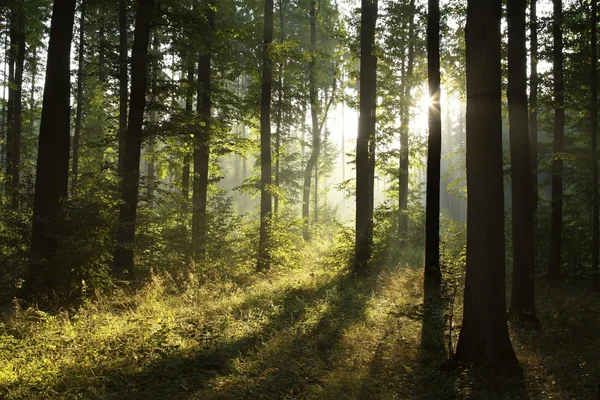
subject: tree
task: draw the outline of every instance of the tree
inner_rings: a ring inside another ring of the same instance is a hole
[[[194,138],[194,151],[193,158],[194,164],[193,195],[192,234],[192,246],[196,262],[202,261],[205,255],[207,235],[207,206],[208,180],[210,149],[209,145],[211,130],[211,69],[212,41],[211,37],[215,22],[214,1],[208,0],[204,6],[204,14],[208,24],[206,36],[205,49],[199,58],[198,71],[197,109],[202,125]]]
[[[76,0],[55,0],[53,7],[48,53],[37,159],[30,262],[29,266],[28,277],[23,288],[24,297],[31,299],[35,297],[49,297],[55,294],[61,295],[59,288],[65,283],[64,276],[68,271],[60,270],[60,265],[55,259],[61,227],[60,218],[60,204],[67,196],[69,169],[70,117],[70,52]]]
[[[530,0],[530,50],[531,54],[530,59],[530,100],[529,129],[531,151],[532,173],[533,180],[532,184],[534,192],[533,199],[533,205],[534,225],[535,223],[535,216],[538,206],[538,173],[537,175],[538,164],[537,160],[538,154],[538,80],[539,81],[537,69],[538,61],[538,41],[537,8],[537,0]]]
[[[519,364],[509,338],[506,319],[504,223],[502,148],[501,79],[501,41],[500,28],[502,0],[468,0],[467,19],[465,34],[466,50],[467,117],[466,135],[467,151],[467,180],[468,196],[466,276],[464,298],[463,321],[457,345],[456,356],[457,361],[478,366],[488,365],[501,372],[508,373],[520,370]]]
[[[138,0],[132,52],[131,71],[131,89],[129,115],[123,162],[123,173],[121,187],[121,204],[119,212],[119,224],[117,234],[117,245],[113,258],[113,273],[119,277],[129,279],[134,278],[134,270],[133,245],[135,234],[137,205],[139,194],[139,168],[140,160],[147,79],[147,69],[148,45],[153,14],[154,0]]]
[[[83,86],[84,64],[84,48],[86,8],[86,1],[82,0],[80,4],[79,44],[78,45],[78,64],[76,96],[76,114],[73,141],[72,177],[71,180],[71,193],[75,192],[78,180],[79,148],[82,123],[83,101]]]
[[[526,0],[509,0],[507,9],[508,31],[508,86],[507,95],[509,112],[512,196],[513,269],[512,294],[509,315],[510,319],[538,323],[535,313],[534,286],[534,267],[535,263],[534,246],[533,189],[531,167],[531,156],[528,127],[528,114],[526,88],[527,83],[526,30],[525,16],[526,12]]]
[[[304,181],[302,203],[302,217],[304,221],[303,234],[305,240],[309,240],[309,220],[310,198],[310,190],[313,171],[317,165],[321,147],[321,131],[318,120],[318,90],[316,80],[316,0],[311,0],[309,13],[310,23],[310,53],[311,55],[309,63],[309,91],[310,111],[312,127],[312,152],[307,162],[304,174]],[[317,181],[315,178],[315,197],[318,189],[317,185]],[[314,210],[316,213],[316,204]]]
[[[425,257],[425,269],[424,274],[426,291],[431,288],[434,293],[438,293],[441,282],[439,240],[440,219],[439,215],[440,207],[440,183],[441,149],[442,135],[440,93],[441,88],[440,65],[440,19],[439,0],[429,0],[427,27],[428,77],[429,87],[429,95],[431,103],[428,111],[429,115],[428,121],[429,125],[427,166],[426,238]]]
[[[126,0],[119,0],[119,115],[118,148],[118,167],[119,177],[123,177],[123,166],[127,133],[128,86],[127,37],[127,9]]]
[[[409,128],[411,97],[411,91],[413,84],[413,77],[415,49],[415,1],[411,0],[410,5],[410,19],[408,29],[408,58],[405,69],[402,76],[403,103],[401,107],[400,135],[399,186],[399,209],[400,213],[399,220],[399,235],[401,240],[405,239],[408,231],[408,201],[409,179],[409,169],[410,165],[409,154]]]
[[[590,114],[591,136],[592,183],[592,249],[593,290],[600,291],[600,283],[598,273],[598,264],[600,235],[599,222],[600,214],[598,194],[598,164],[597,145],[598,123],[598,89],[597,46],[597,4],[596,0],[591,0],[591,62],[591,101]]]
[[[564,130],[565,126],[563,52],[562,23],[563,23],[562,0],[553,0],[554,9],[553,22],[553,38],[554,42],[553,53],[554,97],[554,127],[552,173],[551,216],[551,233],[550,254],[548,270],[548,279],[552,282],[559,282],[561,273],[561,261],[563,205],[563,167],[562,152],[564,152]]]
[[[262,66],[261,95],[260,110],[260,150],[261,178],[260,187],[261,191],[260,210],[260,226],[259,247],[257,265],[257,271],[269,270],[270,266],[270,262],[267,247],[272,204],[271,193],[272,172],[271,159],[271,102],[272,80],[272,58],[269,52],[270,46],[273,40],[274,23],[273,12],[273,0],[265,0],[264,15],[264,20]]]
[[[375,31],[377,15],[377,0],[362,0],[361,15],[360,44],[360,69],[359,114],[356,157],[356,221],[355,256],[354,270],[358,273],[366,273],[371,256],[372,234],[373,229],[372,224],[374,164],[374,150],[377,102],[376,97],[376,81],[377,59],[375,53]]]

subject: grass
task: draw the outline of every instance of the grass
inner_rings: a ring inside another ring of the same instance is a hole
[[[540,332],[511,329],[513,343],[524,370],[524,381],[509,382],[480,377],[477,371],[450,369],[441,357],[421,348],[421,322],[398,311],[422,302],[421,271],[402,266],[383,268],[371,277],[358,279],[339,266],[325,262],[322,252],[306,252],[299,264],[303,268],[278,270],[259,276],[243,269],[232,276],[215,278],[201,284],[193,274],[183,289],[164,277],[155,277],[145,288],[134,295],[119,294],[90,301],[78,310],[50,315],[34,309],[20,310],[0,325],[0,399],[421,399],[595,399],[600,371],[597,358],[600,345],[599,296],[576,287],[538,287],[539,317],[545,329]]]

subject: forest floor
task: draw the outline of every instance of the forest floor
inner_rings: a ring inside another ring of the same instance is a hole
[[[122,295],[90,301],[76,312],[49,314],[34,310],[21,310],[0,324],[0,399],[437,399],[596,399],[600,374],[598,359],[600,345],[600,297],[573,286],[557,288],[538,286],[538,314],[544,328],[541,332],[511,329],[512,340],[524,371],[523,379],[481,378],[477,372],[448,367],[443,355],[421,348],[422,323],[404,311],[422,302],[422,271],[401,265],[382,269],[369,278],[357,278],[315,254],[306,256],[302,268],[273,271],[267,274],[255,274],[248,269],[227,278],[212,278],[201,284],[192,275],[184,288],[164,278],[155,277],[147,287],[133,295]]]

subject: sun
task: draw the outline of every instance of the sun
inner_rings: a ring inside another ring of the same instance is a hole
[[[426,110],[430,108],[433,104],[433,101],[429,94],[425,93],[419,100],[419,105],[421,109]]]

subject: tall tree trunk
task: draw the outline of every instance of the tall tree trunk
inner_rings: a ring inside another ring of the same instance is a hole
[[[187,67],[187,76],[186,99],[186,103],[185,107],[186,113],[191,120],[192,116],[193,106],[194,82],[194,75],[195,71],[193,62],[191,65]],[[189,156],[186,156],[184,160],[184,164],[182,176],[182,193],[186,201],[185,203],[187,206],[187,200],[189,197],[189,192],[190,176],[191,168],[190,164],[191,160]]]
[[[598,65],[597,42],[597,0],[592,0],[591,3],[591,107],[590,111],[592,163],[592,219],[593,217],[592,228],[593,233],[592,242],[592,259],[593,281],[593,288],[596,292],[600,290],[600,284],[598,270],[599,244],[600,238],[599,221],[600,215],[598,192],[598,163],[597,146],[598,124]]]
[[[502,0],[468,0],[466,34],[467,132],[467,180],[468,194],[467,239],[467,258],[463,316],[463,322],[457,345],[456,361],[477,366],[489,366],[501,373],[513,373],[521,370],[509,338],[506,316],[503,178],[502,152],[501,79],[501,39],[500,28]]]
[[[553,62],[555,110],[554,123],[553,151],[554,157],[552,164],[552,192],[551,205],[552,209],[551,220],[551,235],[550,254],[548,272],[548,278],[550,282],[559,282],[561,275],[562,221],[563,209],[563,166],[562,153],[564,150],[564,129],[565,125],[564,92],[563,51],[562,26],[563,21],[562,0],[553,0],[554,9],[553,26],[554,49],[553,50],[554,58]]]
[[[271,103],[272,81],[272,66],[273,62],[269,53],[270,46],[273,40],[274,23],[273,12],[273,0],[265,0],[263,43],[263,57],[261,91],[261,106],[260,123],[261,137],[260,141],[261,149],[261,182],[260,227],[259,245],[257,265],[257,271],[269,270],[270,266],[270,256],[268,253],[268,242],[270,218],[272,206],[271,192],[269,187],[272,181],[271,150]]]
[[[410,20],[408,30],[408,57],[406,69],[403,78],[403,102],[401,110],[400,133],[400,158],[399,165],[400,169],[399,182],[399,236],[401,240],[406,239],[408,228],[408,199],[409,177],[409,128],[412,80],[414,64],[414,48],[415,34],[414,29],[415,7],[414,0],[410,1]]]
[[[15,109],[16,88],[15,79],[15,65],[18,54],[18,27],[18,13],[15,5],[10,14],[9,27],[10,45],[8,49],[8,89],[6,139],[6,181],[8,185],[7,192],[11,198],[12,196],[11,190],[12,186],[12,175],[14,160],[14,135],[15,117],[14,119]]]
[[[425,264],[424,278],[426,291],[433,295],[439,294],[441,281],[439,239],[440,217],[440,179],[442,135],[440,93],[441,88],[440,65],[440,17],[439,0],[429,0],[427,32],[428,74],[430,104],[428,121],[429,127],[427,167],[426,235]]]
[[[531,151],[531,157],[533,182],[532,183],[534,193],[533,200],[534,230],[535,235],[535,217],[538,206],[538,177],[537,173],[538,165],[537,161],[538,153],[538,112],[537,108],[538,98],[538,81],[539,81],[537,69],[538,61],[538,49],[537,0],[530,0],[530,50],[531,54],[530,67],[530,103],[529,126],[529,131]]]
[[[281,140],[283,116],[283,85],[284,61],[279,64],[278,89],[277,116],[276,129],[275,158],[275,185],[278,189],[280,185],[280,154]],[[279,31],[280,35],[278,43],[283,44],[284,40],[284,27],[285,3],[283,0],[279,0],[279,24],[280,22]],[[279,192],[275,195],[274,202],[274,212],[276,218],[278,214],[279,204]]]
[[[84,43],[85,34],[86,0],[82,0],[80,4],[79,44],[78,47],[78,67],[77,78],[76,101],[77,104],[73,142],[72,175],[71,180],[71,193],[75,192],[77,188],[78,179],[79,147],[82,123],[83,99],[83,89],[84,49],[85,41]]]
[[[372,189],[373,181],[372,167],[374,152],[373,144],[374,140],[376,123],[376,77],[377,59],[374,53],[375,47],[375,30],[377,15],[377,0],[362,0],[361,17],[360,44],[361,48],[360,73],[359,114],[356,157],[356,234],[354,271],[360,274],[366,273],[371,255],[372,229],[372,219],[373,193]]]
[[[125,150],[127,131],[128,87],[127,36],[127,13],[126,0],[119,0],[119,120],[118,143],[118,169],[119,177],[123,178]]]
[[[211,131],[211,69],[212,47],[212,33],[215,23],[214,0],[206,0],[204,11],[210,33],[206,39],[205,53],[201,55],[199,60],[198,79],[197,110],[203,125],[194,140],[194,181],[192,227],[192,245],[195,262],[203,262],[206,251],[207,229],[207,203],[209,162],[210,150],[209,146]]]
[[[512,196],[513,264],[512,292],[509,316],[512,320],[538,323],[535,313],[534,284],[534,268],[535,264],[534,245],[533,190],[531,168],[531,154],[528,127],[528,113],[526,89],[527,83],[526,22],[526,0],[509,0],[507,10],[508,32],[508,88],[507,93],[509,113]]]
[[[17,31],[16,35],[17,43],[17,54],[15,72],[14,118],[13,125],[13,149],[11,180],[11,209],[15,210],[19,210],[20,169],[21,151],[22,115],[22,95],[23,77],[25,54],[25,17],[23,9],[23,4],[19,8],[17,18]]]
[[[6,142],[8,130],[7,124],[7,101],[2,101],[2,107],[1,124],[2,134],[0,138],[3,142],[0,150],[0,169],[4,169]],[[8,87],[7,72],[7,68],[8,62],[6,62],[3,67],[2,98],[6,100],[6,88]],[[10,49],[10,45],[8,41],[8,35],[6,33],[4,43],[4,48],[7,54],[7,60],[9,57]],[[1,194],[4,187],[0,186],[0,192]]]
[[[318,90],[316,80],[316,0],[311,0],[309,12],[310,24],[310,40],[311,58],[308,65],[309,73],[309,91],[310,111],[312,126],[312,151],[306,165],[304,175],[303,198],[302,212],[303,224],[303,234],[304,240],[309,240],[309,218],[311,181],[313,177],[313,171],[317,164],[321,146],[320,134],[318,118]],[[315,191],[314,195],[316,196],[316,177],[315,180]]]
[[[155,141],[153,137],[150,137],[148,141],[147,153],[151,155],[146,161],[146,170],[147,174],[146,178],[147,190],[147,200],[150,208],[154,208],[155,186],[155,166],[152,157],[154,157],[155,145]],[[158,34],[159,33],[155,30],[153,34],[152,53],[153,51],[152,66],[151,97],[152,98],[151,102],[156,106],[157,100],[157,82],[159,71],[160,44]],[[151,125],[156,124],[157,120],[157,112],[155,108],[150,111],[149,121]]]
[[[133,247],[135,235],[137,205],[139,196],[139,180],[140,174],[139,169],[142,139],[142,133],[145,104],[145,98],[147,83],[147,70],[148,46],[150,34],[150,29],[154,10],[154,0],[138,0],[134,33],[134,41],[132,50],[131,73],[131,89],[129,115],[123,163],[123,174],[121,186],[121,203],[119,215],[119,224],[117,234],[117,246],[114,253],[113,262],[113,272],[118,278],[134,279],[134,258]]]
[[[68,295],[68,270],[62,269],[61,264],[55,257],[62,226],[60,215],[60,202],[67,197],[69,168],[70,116],[70,52],[76,0],[55,0],[53,8],[47,59],[46,74],[39,139],[33,212],[33,224],[31,246],[31,254],[28,277],[22,289],[23,296],[28,299]]]

